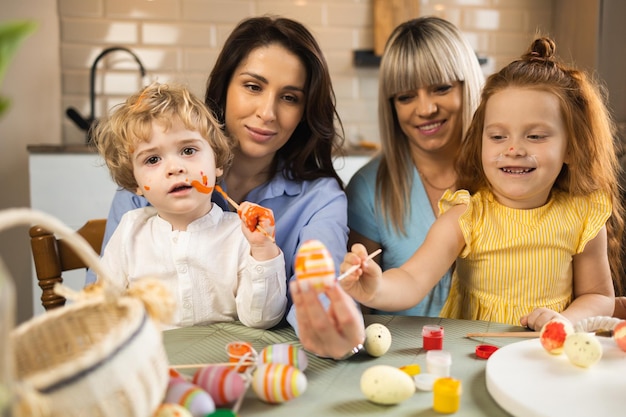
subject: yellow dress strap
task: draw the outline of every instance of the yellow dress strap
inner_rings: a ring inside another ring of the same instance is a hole
[[[444,213],[448,210],[454,206],[461,204],[469,205],[470,199],[470,193],[466,190],[458,190],[454,193],[449,189],[444,192],[438,203],[439,215]]]
[[[596,191],[588,195],[580,197],[574,199],[574,203],[578,212],[587,214],[585,226],[577,249],[577,253],[582,252],[587,243],[595,237],[608,220],[612,213],[612,203],[609,194],[603,191]]]

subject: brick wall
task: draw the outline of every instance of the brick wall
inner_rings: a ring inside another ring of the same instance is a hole
[[[89,113],[89,77],[91,64],[100,52],[111,45],[128,47],[138,55],[147,70],[147,75],[142,81],[135,61],[124,51],[110,54],[100,61],[96,75],[96,117],[151,80],[184,82],[199,96],[203,96],[205,82],[225,39],[237,22],[246,17],[264,14],[278,14],[293,18],[305,24],[316,36],[328,60],[337,98],[338,108],[349,142],[361,140],[378,141],[377,113],[377,68],[357,68],[353,64],[353,50],[373,48],[373,0],[58,0],[62,86],[62,108],[75,107],[85,118]],[[450,20],[462,29],[480,56],[489,59],[483,67],[487,75],[523,52],[538,28],[548,34],[551,29],[553,0],[420,0],[421,15],[435,15]],[[64,116],[63,129],[64,144],[84,142],[84,133]]]

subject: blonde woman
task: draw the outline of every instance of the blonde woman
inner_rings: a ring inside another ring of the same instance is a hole
[[[382,152],[356,173],[347,187],[348,207],[349,245],[358,242],[364,244],[369,253],[382,247],[382,254],[376,260],[384,270],[397,267],[405,263],[420,245],[437,216],[437,203],[446,189],[455,190],[457,178],[454,166],[462,138],[470,124],[473,113],[478,104],[484,79],[475,52],[458,28],[448,21],[434,17],[422,17],[405,22],[395,29],[387,42],[381,62],[379,77],[379,123]],[[447,271],[437,285],[418,305],[393,314],[424,316],[437,316],[448,295],[451,271]]]

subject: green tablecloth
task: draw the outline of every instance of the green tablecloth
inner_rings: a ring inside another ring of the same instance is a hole
[[[419,364],[422,372],[426,371],[426,351],[422,349],[421,329],[424,324],[441,324],[444,328],[444,349],[452,353],[451,376],[462,381],[462,393],[460,409],[455,415],[464,416],[509,416],[487,393],[485,381],[485,360],[475,357],[475,346],[485,343],[500,346],[520,340],[512,338],[471,339],[464,337],[467,333],[484,332],[520,331],[524,328],[487,322],[418,317],[369,315],[365,317],[366,324],[377,322],[384,324],[392,334],[392,346],[386,354],[378,358],[371,357],[364,352],[344,361],[325,360],[308,353],[309,365],[305,372],[308,382],[307,390],[299,397],[283,404],[267,404],[258,399],[250,388],[238,414],[243,417],[250,416],[294,417],[305,416],[375,416],[383,414],[387,416],[441,416],[432,409],[433,397],[432,392],[417,391],[413,396],[401,404],[390,406],[382,406],[369,402],[360,390],[360,380],[362,372],[373,365],[383,364],[399,367],[410,364]],[[249,328],[237,323],[220,323],[208,326],[198,326],[166,331],[163,336],[166,349],[171,365],[228,362],[225,345],[232,341],[247,341],[259,352],[268,345],[280,343],[291,343],[300,346],[292,329],[287,327],[273,330],[261,330]],[[195,370],[182,370],[188,375],[192,375]]]

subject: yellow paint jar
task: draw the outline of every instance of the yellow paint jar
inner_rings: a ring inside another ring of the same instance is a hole
[[[435,381],[433,387],[433,408],[435,412],[448,414],[455,413],[460,408],[460,400],[462,392],[461,381],[450,377],[443,377],[445,378],[440,378]]]

